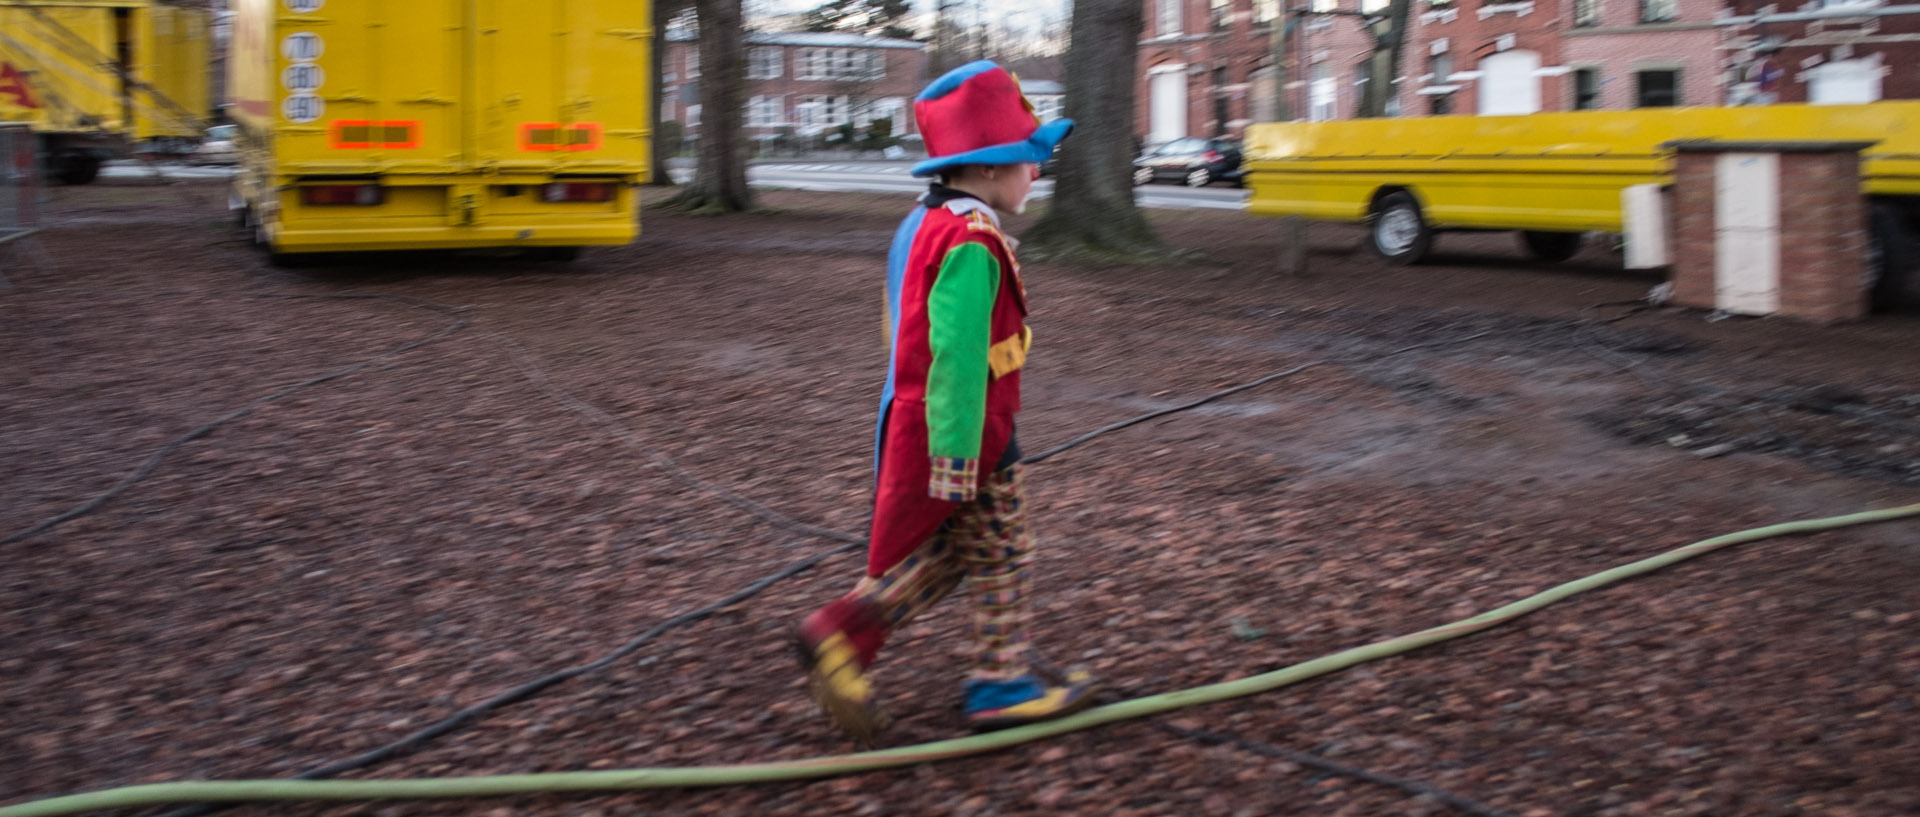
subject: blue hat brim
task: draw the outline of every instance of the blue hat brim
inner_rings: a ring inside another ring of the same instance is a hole
[[[963,153],[928,159],[915,164],[909,172],[914,177],[934,176],[947,168],[964,165],[1001,165],[1030,162],[1039,163],[1050,157],[1054,149],[1073,130],[1074,122],[1069,119],[1057,119],[1042,125],[1025,140],[980,148]]]

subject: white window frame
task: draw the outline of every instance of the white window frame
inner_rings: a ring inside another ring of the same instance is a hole
[[[690,79],[700,77],[699,55],[699,47],[695,45],[693,46],[688,46],[686,50],[687,57],[686,64],[686,76]]]
[[[785,95],[761,95],[751,97],[747,110],[747,127],[771,128],[785,126]]]
[[[697,104],[686,106],[686,120],[684,124],[689,128],[696,127],[700,125],[702,105]]]
[[[1156,19],[1156,34],[1162,37],[1175,36],[1183,34],[1183,8],[1184,0],[1158,0],[1158,5]]]
[[[783,75],[784,49],[779,46],[749,46],[748,79],[778,79]]]

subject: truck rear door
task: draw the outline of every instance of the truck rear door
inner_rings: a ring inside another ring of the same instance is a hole
[[[507,0],[476,0],[474,95],[476,119],[475,159],[479,165],[502,170],[564,173],[639,172],[646,160],[648,42],[645,37],[650,22],[648,4],[618,0],[551,0],[537,4]]]

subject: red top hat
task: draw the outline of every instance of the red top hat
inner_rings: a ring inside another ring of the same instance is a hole
[[[1044,161],[1074,127],[1072,120],[1058,119],[1041,125],[1031,104],[1021,93],[1014,76],[990,60],[979,60],[949,71],[926,88],[915,100],[914,112],[930,158],[915,165],[910,174],[921,177],[934,175],[948,168],[971,164],[994,165]]]

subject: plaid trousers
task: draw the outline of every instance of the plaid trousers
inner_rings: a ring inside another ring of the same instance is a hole
[[[843,600],[871,612],[874,624],[889,633],[910,621],[943,598],[964,581],[971,604],[971,637],[974,649],[974,665],[968,677],[985,680],[1005,680],[1029,674],[1030,612],[1025,605],[1035,548],[1023,505],[1024,466],[1014,465],[990,475],[982,484],[974,501],[959,505],[930,540],[880,576],[864,578]]]

